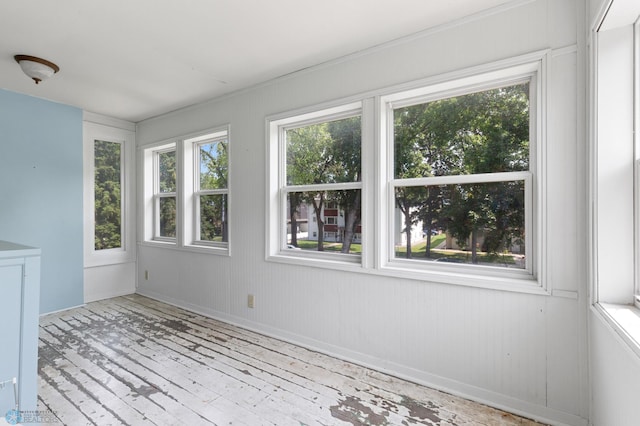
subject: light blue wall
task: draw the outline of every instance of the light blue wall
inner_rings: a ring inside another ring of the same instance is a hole
[[[0,90],[0,239],[41,248],[42,254],[40,312],[45,313],[83,304],[83,198],[82,110],[69,106],[11,92]]]

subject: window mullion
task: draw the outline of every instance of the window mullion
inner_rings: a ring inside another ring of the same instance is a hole
[[[437,176],[420,178],[402,179],[392,179],[390,183],[393,187],[430,186],[440,185],[459,184],[486,183],[523,180],[527,179],[531,176],[531,172],[527,171],[521,171],[519,172],[511,172],[489,173],[463,175]]]
[[[222,189],[214,189],[195,191],[194,194],[195,196],[212,195],[221,195],[228,194],[229,192],[230,191],[226,188]]]
[[[635,285],[634,304],[640,309],[640,15],[633,25],[633,91],[633,117],[634,151],[634,209],[635,245],[634,243],[635,255],[634,275]]]
[[[282,189],[283,193],[287,194],[293,192],[311,192],[334,191],[342,190],[361,189],[363,184],[360,182],[346,182],[344,183],[333,183],[321,184],[305,185],[287,186]]]
[[[361,115],[362,108],[359,105],[358,106],[350,110],[339,112],[332,114],[320,117],[307,119],[308,120],[296,121],[294,124],[281,126],[284,131],[292,130],[312,125],[319,124],[326,122],[338,120],[355,117]]]

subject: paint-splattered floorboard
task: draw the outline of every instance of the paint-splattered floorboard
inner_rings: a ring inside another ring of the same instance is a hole
[[[74,426],[91,425],[297,425],[539,425],[532,421],[402,380],[362,367],[137,295],[132,295],[87,304],[83,307],[41,317],[39,351],[39,409],[53,414],[58,423]]]

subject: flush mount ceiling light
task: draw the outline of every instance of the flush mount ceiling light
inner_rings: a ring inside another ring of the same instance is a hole
[[[18,63],[25,74],[34,80],[36,84],[47,79],[48,78],[59,71],[59,67],[55,64],[47,60],[32,56],[26,55],[15,55],[14,58]]]

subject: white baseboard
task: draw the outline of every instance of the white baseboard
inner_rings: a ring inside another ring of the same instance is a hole
[[[138,289],[136,293],[149,298],[173,305],[198,314],[252,331],[350,362],[405,380],[502,410],[547,424],[561,426],[588,426],[587,419],[487,390],[411,368],[406,366],[326,343],[287,331],[257,323],[222,312],[189,303],[149,290]]]

